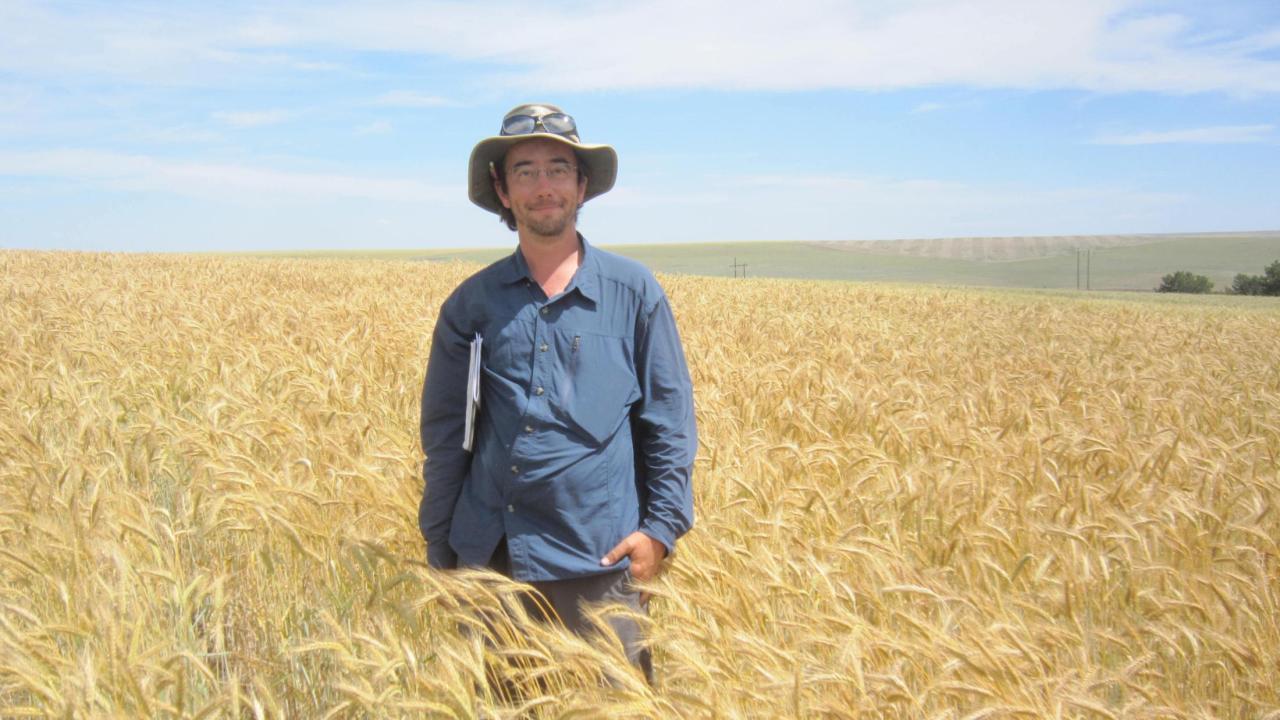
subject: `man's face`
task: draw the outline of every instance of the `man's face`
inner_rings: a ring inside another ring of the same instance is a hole
[[[501,203],[512,211],[518,227],[530,231],[534,236],[557,237],[576,227],[577,212],[585,196],[586,184],[585,178],[580,180],[576,169],[577,161],[572,149],[556,141],[535,138],[516,144],[509,149],[504,160],[506,187],[501,187],[495,180],[495,188]],[[552,174],[558,167],[565,177],[558,180]],[[532,176],[522,182],[520,176],[532,172]]]

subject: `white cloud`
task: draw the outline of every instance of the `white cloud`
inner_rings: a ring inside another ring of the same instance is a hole
[[[0,115],[11,114],[16,114],[20,111],[27,110],[36,94],[31,88],[13,84],[0,84]]]
[[[0,11],[0,26],[24,30],[0,35],[0,70],[23,75],[80,73],[124,76],[138,81],[217,82],[232,67],[306,62],[288,55],[323,48],[354,52],[389,52],[445,58],[503,71],[474,79],[477,88],[492,88],[495,81],[527,89],[572,90],[687,87],[734,89],[892,88],[963,85],[985,88],[1069,88],[1102,91],[1280,93],[1280,28],[1242,24],[1231,33],[1206,32],[1195,20],[1143,0],[1081,0],[1065,2],[911,0],[899,3],[796,0],[786,3],[743,3],[736,0],[667,0],[597,4],[459,3],[442,0],[387,0],[358,4],[282,2],[263,10],[116,4],[89,10],[11,0]],[[443,98],[399,90],[383,99],[415,106],[438,106]]]
[[[390,132],[394,128],[390,122],[383,120],[378,120],[362,126],[355,129],[355,134],[360,136],[380,134],[385,134]]]
[[[459,192],[455,186],[438,186],[411,179],[385,178],[327,173],[301,172],[243,165],[177,161],[147,156],[78,149],[0,153],[0,175],[55,178],[113,190],[141,190],[190,196],[259,201],[265,198],[362,198],[398,202],[423,202],[454,198]]]
[[[718,178],[714,182],[724,185],[736,186],[750,192],[800,194],[815,203],[852,204],[886,202],[910,210],[928,207],[932,212],[940,207],[957,208],[973,205],[975,214],[985,213],[996,207],[1040,204],[1067,199],[1092,203],[1115,194],[1122,196],[1125,203],[1139,200],[1141,205],[1174,200],[1181,196],[1161,193],[1151,193],[1116,187],[1037,188],[1016,186],[988,185],[927,178],[901,178],[865,177],[835,174],[776,174]]]
[[[593,206],[607,203],[610,207],[645,210],[678,206],[703,207],[715,205],[733,205],[734,195],[728,192],[703,189],[694,191],[648,188],[633,184],[628,186],[616,186],[600,199],[591,201]]]
[[[401,90],[385,93],[374,100],[374,104],[386,106],[419,108],[430,107],[446,107],[455,106],[457,103],[447,98],[410,91]]]
[[[222,140],[222,136],[218,133],[197,127],[185,125],[149,130],[143,130],[139,135],[144,139],[154,142],[170,144],[209,143]]]
[[[241,111],[237,112],[223,111],[212,113],[212,117],[219,122],[237,128],[249,128],[279,124],[289,119],[291,113],[278,109],[259,111]]]
[[[1266,142],[1272,139],[1273,125],[1267,124],[1237,126],[1217,126],[1165,131],[1146,131],[1123,134],[1102,135],[1092,140],[1091,144],[1110,145],[1191,144],[1225,144]]]

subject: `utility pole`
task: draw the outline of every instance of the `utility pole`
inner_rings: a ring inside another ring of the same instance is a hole
[[[1091,261],[1092,249],[1090,248],[1086,254],[1086,289],[1091,291]]]
[[[735,255],[732,266],[733,272],[733,277],[738,277],[738,269],[741,268],[742,270],[742,277],[745,278],[747,277],[746,271],[747,265],[746,263],[737,263]]]

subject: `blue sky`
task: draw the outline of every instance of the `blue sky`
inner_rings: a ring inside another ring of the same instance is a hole
[[[965,2],[710,1],[493,3],[435,2],[1,2],[0,13],[0,247],[151,251],[475,247],[513,244],[514,235],[466,199],[464,167],[474,142],[495,132],[505,110],[527,100],[557,103],[577,118],[584,141],[613,144],[620,156],[618,185],[585,206],[579,226],[596,243],[851,239],[1265,230],[1280,226],[1280,2],[1193,2],[973,0]]]

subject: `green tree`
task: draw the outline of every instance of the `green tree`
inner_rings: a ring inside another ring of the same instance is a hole
[[[1263,275],[1248,275],[1243,273],[1236,275],[1232,285],[1231,292],[1243,295],[1261,295],[1280,296],[1280,259],[1266,267]]]
[[[1164,276],[1160,286],[1155,289],[1159,292],[1198,293],[1209,293],[1213,287],[1213,283],[1207,276],[1195,274],[1188,271],[1178,271]]]
[[[1231,293],[1241,295],[1263,295],[1265,288],[1265,277],[1257,275],[1249,275],[1241,273],[1236,275],[1231,286]]]
[[[1264,295],[1280,296],[1280,260],[1276,260],[1265,269],[1264,282]]]

